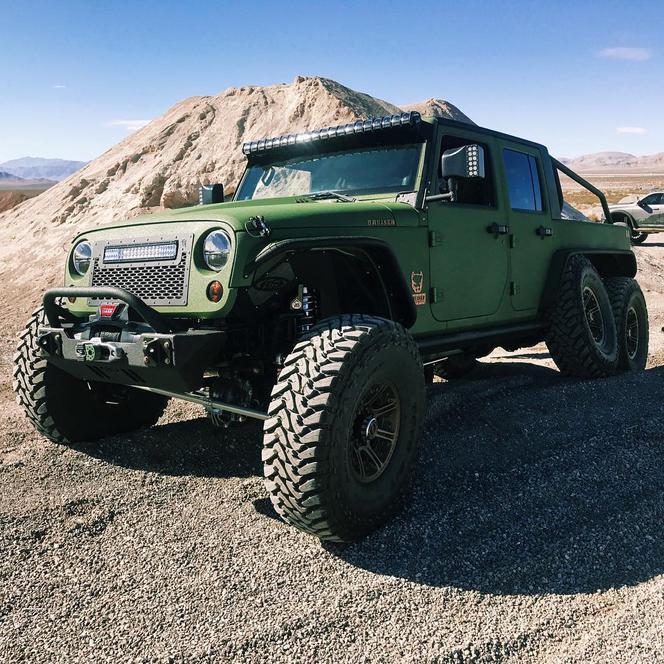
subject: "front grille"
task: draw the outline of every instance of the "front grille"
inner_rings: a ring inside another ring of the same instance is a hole
[[[91,286],[116,287],[126,289],[149,305],[186,305],[188,297],[188,285],[190,250],[191,242],[180,240],[180,248],[179,255],[175,260],[155,262],[147,261],[128,264],[105,264],[103,260],[105,243],[94,246],[93,253]],[[88,305],[97,306],[102,300],[97,298],[89,298]]]

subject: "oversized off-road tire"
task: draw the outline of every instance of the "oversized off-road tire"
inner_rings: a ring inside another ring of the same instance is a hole
[[[642,291],[635,279],[623,277],[605,279],[605,284],[612,307],[618,336],[619,354],[618,365],[621,370],[644,370],[648,357],[649,325],[647,307]]]
[[[454,380],[466,377],[473,373],[480,365],[476,358],[470,355],[461,354],[452,356],[434,364],[434,372],[437,376],[446,380]]]
[[[569,260],[562,278],[557,299],[550,313],[550,324],[546,339],[546,343],[553,359],[563,374],[583,378],[593,378],[611,375],[616,372],[618,363],[618,343],[616,326],[609,297],[601,278],[589,260],[583,256],[572,256]]]
[[[425,401],[424,374],[417,347],[406,330],[392,321],[364,315],[347,315],[323,320],[301,339],[287,358],[272,392],[268,419],[265,424],[263,458],[266,483],[275,510],[287,522],[324,540],[348,542],[356,540],[380,525],[396,510],[409,478],[420,430]]]
[[[39,432],[54,442],[64,444],[96,440],[102,437],[153,425],[160,417],[168,401],[165,397],[126,387],[78,380],[42,358],[37,343],[37,328],[45,323],[44,310],[38,309],[32,316],[26,327],[20,335],[20,342],[14,359],[13,386],[17,401]]]

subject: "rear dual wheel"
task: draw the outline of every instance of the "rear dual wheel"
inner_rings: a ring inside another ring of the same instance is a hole
[[[643,370],[646,366],[648,355],[649,331],[647,307],[643,294],[635,279],[623,277],[618,277],[604,280],[612,307],[618,336],[619,353],[618,368],[622,370]]]
[[[592,378],[612,375],[619,370],[643,369],[647,360],[648,348],[648,321],[646,304],[637,282],[629,278],[609,278],[604,283],[592,264],[585,256],[573,256],[568,263],[561,284],[558,299],[551,312],[550,325],[546,340],[551,355],[562,374],[584,378]]]

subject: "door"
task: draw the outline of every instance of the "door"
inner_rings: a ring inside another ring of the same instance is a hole
[[[536,310],[539,305],[554,248],[554,229],[546,201],[541,156],[537,148],[518,144],[512,145],[501,141],[501,156],[504,188],[507,196],[508,219],[511,235],[510,261],[511,265],[510,291],[513,309],[521,311]]]
[[[664,193],[654,193],[648,195],[639,202],[646,215],[638,220],[638,224],[645,227],[656,226],[660,226],[664,227]]]
[[[439,169],[433,192],[445,193],[448,186],[440,177],[440,156],[444,150],[471,144],[480,144],[485,150],[485,178],[481,180],[465,180],[458,183],[457,199],[454,203],[447,200],[430,203],[428,217],[430,240],[431,306],[433,316],[440,321],[456,321],[496,315],[505,296],[508,273],[508,234],[507,221],[501,209],[495,178],[495,144],[489,140],[478,143],[476,134],[460,131],[452,135],[442,136],[437,157]]]

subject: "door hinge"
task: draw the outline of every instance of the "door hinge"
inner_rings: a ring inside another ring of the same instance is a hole
[[[432,247],[440,246],[442,243],[442,238],[439,232],[433,231],[429,231],[429,246]]]
[[[514,296],[518,294],[518,286],[516,282],[512,281],[511,283],[510,281],[510,295]]]
[[[514,235],[512,235],[514,234],[510,235],[509,244],[510,248],[512,248],[512,249],[516,247],[516,239]]]
[[[431,303],[437,303],[443,301],[443,291],[441,288],[431,287],[430,292],[430,297]]]

